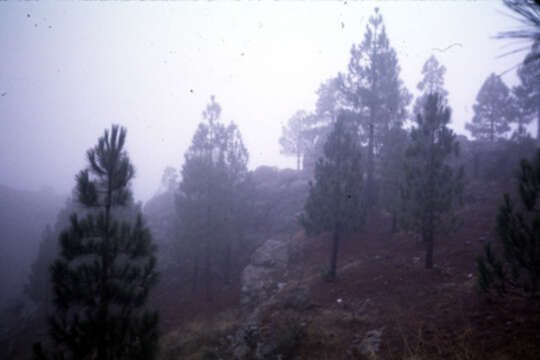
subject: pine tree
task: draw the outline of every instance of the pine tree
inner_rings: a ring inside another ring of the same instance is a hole
[[[435,56],[432,55],[424,64],[422,70],[423,79],[417,84],[417,89],[423,93],[415,101],[413,113],[417,114],[421,112],[428,96],[433,93],[438,93],[441,97],[443,101],[446,105],[448,93],[444,87],[444,76],[446,72],[446,68],[438,62]]]
[[[247,177],[248,152],[244,145],[238,128],[232,123],[226,126],[220,121],[221,108],[213,96],[203,115],[205,122],[200,123],[193,138],[192,143],[185,155],[185,159],[182,169],[182,178],[177,195],[177,212],[181,230],[181,241],[188,244],[191,251],[190,257],[193,265],[192,276],[192,288],[196,291],[202,266],[208,301],[212,298],[212,284],[216,266],[221,265],[220,273],[225,282],[230,282],[234,247],[242,228],[242,217],[246,199],[242,196]]]
[[[288,120],[287,125],[282,127],[282,134],[279,140],[279,143],[281,147],[281,153],[285,155],[291,155],[296,156],[297,162],[297,170],[301,170],[302,160],[305,153],[307,145],[306,132],[308,129],[308,123],[307,119],[308,115],[305,111],[299,110]]]
[[[315,112],[307,117],[306,122],[308,127],[304,132],[306,140],[306,149],[305,149],[303,169],[307,172],[311,173],[318,158],[323,155],[323,150],[324,144],[335,123],[338,114],[346,104],[342,90],[341,78],[337,76],[322,82],[316,92],[317,96],[317,100],[315,106]]]
[[[143,224],[142,215],[138,214],[134,223],[117,220],[116,210],[127,205],[132,197],[128,186],[135,173],[125,149],[126,130],[115,125],[100,138],[98,144],[87,152],[89,166],[77,175],[77,193],[80,204],[91,211],[82,220],[75,212],[71,217],[71,226],[60,235],[61,256],[54,263],[51,269],[56,311],[50,320],[50,333],[56,347],[48,357],[39,343],[34,348],[37,359],[154,359],[158,344],[158,312],[145,310],[144,306],[150,290],[157,282],[155,250],[149,230]]]
[[[405,226],[421,234],[426,247],[425,267],[429,269],[433,267],[434,235],[445,228],[445,219],[460,202],[463,185],[463,167],[454,170],[449,164],[449,155],[458,155],[458,145],[455,134],[447,127],[450,120],[450,109],[442,104],[442,98],[437,94],[430,94],[426,99],[423,112],[416,116],[416,127],[411,130],[410,144],[406,151],[405,170],[405,181],[402,191],[405,218],[403,218]],[[453,215],[449,218],[454,220]]]
[[[370,17],[362,43],[352,46],[347,76],[341,77],[343,84],[343,91],[349,107],[356,113],[361,126],[361,133],[367,142],[367,165],[366,194],[368,195],[367,204],[372,205],[375,201],[375,156],[379,152],[382,138],[389,129],[395,126],[400,126],[407,115],[406,108],[412,98],[399,77],[400,68],[395,50],[390,45],[382,17],[377,7],[374,15]]]
[[[500,296],[511,293],[519,295],[526,294],[533,297],[538,295],[540,283],[540,210],[538,202],[540,194],[540,150],[532,161],[522,159],[518,175],[520,206],[516,207],[508,194],[505,194],[503,203],[500,207],[496,219],[496,234],[502,248],[502,258],[496,255],[489,243],[485,247],[483,255],[478,257],[477,262],[479,287],[486,293],[491,294],[494,289]]]
[[[337,260],[340,240],[343,235],[359,231],[363,226],[365,214],[362,202],[362,170],[360,161],[361,155],[361,150],[356,127],[351,121],[346,121],[345,117],[340,115],[324,146],[324,157],[320,158],[315,167],[315,184],[310,182],[310,188],[304,211],[300,218],[300,222],[308,235],[314,235],[326,232],[332,232],[332,247],[328,275],[328,280],[336,281]]]
[[[510,125],[516,116],[515,104],[512,100],[509,88],[505,84],[500,77],[492,73],[485,81],[479,91],[473,108],[475,114],[471,122],[466,124],[466,129],[470,131],[473,137],[480,140],[487,140],[493,143],[499,138],[503,137],[510,129]]]

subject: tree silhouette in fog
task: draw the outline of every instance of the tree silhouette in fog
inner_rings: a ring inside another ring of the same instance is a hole
[[[315,235],[330,231],[332,235],[332,245],[329,268],[326,274],[329,281],[335,281],[337,277],[337,262],[340,240],[343,235],[358,232],[364,226],[365,211],[362,196],[362,185],[361,148],[357,133],[356,124],[344,116],[340,115],[324,146],[324,156],[319,159],[315,166],[314,183],[310,183],[309,197],[306,201],[304,211],[300,218],[300,222],[308,235]]]
[[[444,229],[449,220],[453,220],[451,211],[460,204],[463,187],[463,167],[453,168],[449,163],[449,156],[458,154],[458,145],[455,134],[448,127],[451,115],[450,110],[444,103],[440,95],[434,93],[427,97],[422,113],[418,114],[416,118],[416,127],[411,130],[411,139],[405,155],[405,181],[402,190],[404,209],[404,225],[420,234],[426,247],[425,267],[429,269],[433,267],[433,259],[434,239],[436,234]]]
[[[149,292],[157,280],[155,250],[150,233],[143,223],[142,214],[138,214],[133,222],[118,221],[112,209],[125,206],[132,200],[129,185],[134,175],[134,169],[125,150],[126,130],[115,125],[100,138],[97,145],[87,151],[88,167],[77,175],[77,196],[82,206],[93,211],[81,219],[75,212],[71,217],[71,226],[60,235],[60,256],[51,267],[56,312],[50,319],[50,334],[56,346],[47,354],[39,343],[34,346],[36,359],[154,359],[158,344],[158,313],[144,308]]]

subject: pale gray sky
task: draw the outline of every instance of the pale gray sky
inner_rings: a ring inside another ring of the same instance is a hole
[[[410,91],[415,92],[423,63],[433,53],[447,68],[446,83],[453,112],[452,128],[464,134],[464,123],[472,118],[472,105],[483,81],[492,72],[501,73],[520,62],[525,53],[501,58],[497,56],[522,45],[491,38],[500,31],[515,28],[517,23],[499,1],[346,1],[263,1],[253,2],[167,1],[163,2],[113,1],[67,2],[0,2],[0,183],[23,189],[37,189],[47,184],[65,194],[74,186],[74,175],[86,165],[85,152],[113,122],[128,127],[128,151],[137,171],[134,187],[136,199],[147,200],[157,190],[163,169],[168,165],[180,168],[203,109],[213,93],[223,109],[222,118],[238,124],[250,154],[250,169],[262,164],[294,168],[295,160],[279,155],[278,140],[282,124],[298,109],[312,110],[316,99],[315,91],[322,81],[346,69],[351,45],[362,40],[366,23],[375,6],[380,7],[391,43],[397,52],[402,70],[401,76]],[[510,85],[517,83],[513,70],[502,78]],[[455,43],[462,44],[441,52],[432,49],[447,47]]]

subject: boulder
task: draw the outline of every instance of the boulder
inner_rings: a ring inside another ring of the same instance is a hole
[[[263,243],[253,254],[249,265],[245,267],[241,274],[242,292],[241,303],[244,305],[256,305],[262,300],[266,299],[279,290],[278,284],[284,280],[287,268],[288,252],[288,241],[282,238],[271,238]]]

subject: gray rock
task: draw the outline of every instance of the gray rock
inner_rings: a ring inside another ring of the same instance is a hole
[[[360,353],[374,359],[378,355],[375,355],[379,352],[380,348],[381,339],[383,331],[383,327],[379,329],[376,329],[368,331],[361,342],[359,347]]]
[[[263,243],[253,254],[249,265],[245,267],[241,274],[242,292],[241,303],[244,305],[254,305],[274,294],[279,289],[278,284],[283,282],[287,268],[288,250],[288,240],[272,238]]]
[[[297,287],[287,291],[285,295],[283,303],[283,307],[291,309],[298,311],[302,311],[308,309],[311,305],[309,293],[308,289],[304,287]]]

